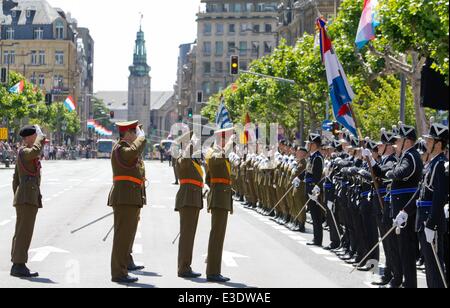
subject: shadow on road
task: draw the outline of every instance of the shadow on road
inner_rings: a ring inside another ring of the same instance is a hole
[[[26,280],[30,282],[46,284],[57,284],[57,283],[51,280],[52,279],[44,278],[22,278],[22,280]]]
[[[156,288],[156,286],[148,284],[142,283],[135,283],[131,284],[127,284],[125,285],[129,288],[140,288],[145,289]]]
[[[246,288],[255,289],[258,287],[255,287],[249,286],[243,283],[236,283],[232,282],[222,283],[215,283],[207,281],[207,279],[197,278],[190,278],[192,279],[187,278],[185,279],[195,283],[204,284],[210,284],[211,286],[216,285],[221,285],[226,286],[232,288]]]

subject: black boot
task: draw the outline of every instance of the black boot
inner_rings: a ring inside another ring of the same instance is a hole
[[[26,266],[25,264],[14,264],[12,267],[10,275],[14,277],[21,278],[34,278],[39,277],[39,274],[35,272],[30,272],[30,271]]]

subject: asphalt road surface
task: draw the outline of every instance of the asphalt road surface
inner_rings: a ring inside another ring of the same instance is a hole
[[[11,185],[13,170],[0,168],[0,287],[58,287],[119,288],[130,287],[183,288],[237,287],[272,288],[310,288],[314,287],[331,288],[368,288],[375,277],[372,273],[355,272],[350,274],[352,267],[337,259],[334,255],[319,248],[306,247],[306,242],[312,240],[312,225],[307,225],[307,234],[292,232],[251,210],[247,210],[237,203],[234,215],[230,217],[225,245],[223,265],[223,275],[231,277],[231,282],[221,285],[208,283],[204,277],[194,280],[184,280],[177,277],[177,245],[171,244],[179,230],[178,214],[174,210],[175,198],[178,187],[171,184],[174,180],[172,170],[167,163],[146,162],[149,181],[148,193],[149,205],[143,209],[141,220],[134,248],[135,262],[147,266],[143,272],[136,273],[140,280],[138,284],[127,286],[117,285],[110,281],[110,258],[112,243],[112,234],[105,242],[101,241],[113,224],[113,217],[108,218],[75,234],[70,231],[112,211],[105,205],[112,182],[112,174],[109,160],[81,160],[76,161],[43,161],[43,172],[42,189],[44,208],[39,211],[31,249],[29,267],[40,274],[40,278],[28,280],[17,279],[9,276],[11,240],[14,232],[15,211],[11,204],[13,198]],[[206,269],[205,261],[210,227],[210,215],[203,209],[200,219],[195,246],[193,270],[204,273]],[[419,286],[425,287],[424,275],[419,272]],[[326,237],[324,244],[329,244]]]

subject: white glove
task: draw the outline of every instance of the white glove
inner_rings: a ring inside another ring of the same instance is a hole
[[[136,134],[138,138],[140,137],[144,137],[145,139],[145,132],[138,126],[136,129]]]
[[[321,191],[320,187],[316,185],[313,189],[312,192],[313,194],[319,196]]]
[[[429,244],[433,244],[436,234],[436,232],[435,231],[430,229],[426,227],[425,226],[424,233],[425,231],[426,240]]]
[[[309,198],[313,201],[317,202],[318,200],[318,195],[312,194],[314,195],[310,195],[309,193]]]
[[[327,205],[328,209],[332,212],[335,212],[333,211],[334,203],[333,202],[329,201],[328,201]]]
[[[449,219],[449,204],[446,204],[444,207],[444,214],[446,219]]]
[[[301,180],[299,178],[295,178],[292,183],[292,184],[294,187],[295,188],[299,188],[301,183]]]
[[[401,211],[397,216],[394,221],[394,226],[396,226],[398,228],[405,228],[408,219],[408,215],[405,211]]]
[[[37,136],[42,137],[40,136],[44,136],[44,135],[39,125],[34,125],[35,127]]]
[[[361,153],[364,158],[368,158],[372,157],[372,154],[370,150],[365,148],[365,149],[362,150],[362,153]]]

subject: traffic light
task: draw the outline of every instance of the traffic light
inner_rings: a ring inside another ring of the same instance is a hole
[[[1,68],[0,77],[0,82],[4,84],[7,82],[7,69],[5,68]]]
[[[114,111],[110,111],[110,119],[114,119],[115,115],[115,112]]]
[[[237,56],[231,56],[230,67],[230,74],[233,75],[238,75],[239,73],[239,57]]]
[[[193,110],[194,109],[190,108],[188,110],[188,118],[193,118]]]
[[[48,107],[49,106],[52,104],[53,97],[51,93],[47,93],[45,96],[45,103]]]

